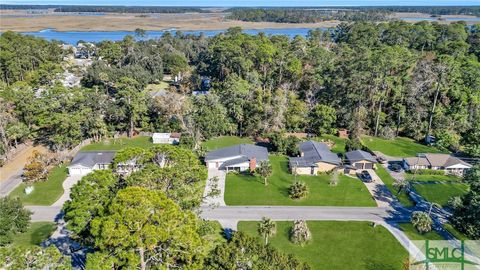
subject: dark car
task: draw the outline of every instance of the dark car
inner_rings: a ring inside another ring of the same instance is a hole
[[[371,182],[372,180],[372,178],[368,171],[365,170],[363,171],[359,174],[360,179],[361,179],[366,182]]]
[[[402,166],[400,164],[394,163],[390,165],[389,169],[392,171],[397,172],[401,172],[402,170]]]
[[[381,156],[378,156],[377,159],[378,162],[382,164],[386,164],[388,160],[385,158]]]

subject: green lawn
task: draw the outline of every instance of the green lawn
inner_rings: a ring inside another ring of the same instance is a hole
[[[275,236],[270,239],[270,244],[283,252],[293,254],[299,259],[309,264],[312,269],[334,269],[367,270],[373,269],[378,270],[402,269],[402,261],[408,257],[408,253],[388,231],[382,226],[373,227],[369,222],[314,221],[308,221],[308,226],[312,234],[312,241],[303,247],[299,245],[294,244],[289,241],[289,232],[293,222],[283,221],[285,222],[277,222],[277,232]],[[257,229],[258,222],[240,222],[238,226],[239,230],[254,236],[258,236]]]
[[[202,145],[205,149],[205,150],[209,151],[221,148],[235,145],[240,144],[251,144],[255,143],[251,139],[247,137],[227,136],[223,136],[215,138],[206,141],[202,143]]]
[[[54,232],[56,228],[56,224],[52,222],[32,222],[26,232],[20,234],[14,235],[12,244],[17,246],[26,247],[40,244],[50,236]]]
[[[406,173],[405,175],[407,180],[422,181],[435,181],[454,182],[459,182],[461,179],[459,177],[451,175],[424,175],[416,174],[415,177],[414,177],[412,173]]]
[[[439,184],[415,184],[414,187],[417,192],[424,198],[430,202],[438,203],[443,206],[446,206],[449,199],[455,196],[460,196],[468,192],[468,185],[461,183],[441,183]]]
[[[145,136],[139,136],[134,138],[129,138],[109,139],[99,142],[90,144],[83,147],[80,151],[117,151],[127,147],[133,147],[148,148],[154,146],[151,140],[151,137]]]
[[[410,240],[445,240],[445,239],[434,231],[430,231],[430,232],[424,234],[420,234],[411,223],[400,223],[399,226],[402,231],[407,235]]]
[[[306,176],[297,176],[297,180],[305,182],[309,189],[309,194],[306,199],[298,200],[293,200],[288,197],[288,188],[295,180],[294,176],[288,172],[288,158],[284,156],[279,156],[273,155],[269,157],[273,170],[273,174],[268,180],[268,186],[265,186],[262,178],[255,176],[231,173],[227,175],[226,184],[225,199],[226,205],[292,205],[345,206],[377,206],[364,184],[358,179],[341,175],[339,184],[334,187],[329,185],[330,175]]]
[[[334,142],[336,144],[331,148],[332,152],[339,153],[344,153],[346,152],[345,148],[347,139],[338,137],[339,136],[332,135],[328,135],[326,134],[319,137],[316,137],[312,138],[312,140],[317,141],[322,141],[329,140]]]
[[[34,184],[34,191],[27,196],[24,191],[26,185],[22,183],[15,189],[10,193],[10,197],[19,197],[24,205],[50,205],[52,204],[61,197],[64,191],[62,185],[68,174],[67,165],[63,165],[56,167],[51,171],[49,176],[45,182],[39,182]]]
[[[393,195],[397,197],[401,204],[402,203],[404,206],[409,207],[414,206],[414,204],[407,194],[404,192],[398,193],[397,189],[393,187],[394,179],[386,170],[383,166],[379,165],[378,164],[376,172],[377,174],[381,179]]]
[[[443,228],[449,232],[456,238],[459,240],[469,240],[469,238],[461,232],[459,231],[450,224],[449,223],[445,223],[444,225],[443,223]]]
[[[416,156],[417,153],[437,153],[442,152],[435,148],[424,145],[417,142],[412,139],[403,137],[399,137],[395,139],[391,140],[375,137],[367,136],[363,136],[361,140],[363,144],[367,147],[372,151],[379,151],[386,155],[396,157],[409,157]]]

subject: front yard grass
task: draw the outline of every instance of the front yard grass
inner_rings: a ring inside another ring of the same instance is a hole
[[[461,196],[468,192],[468,185],[461,183],[438,183],[436,184],[417,184],[413,185],[414,189],[425,199],[430,202],[434,202],[443,206],[446,206],[450,198],[456,196]]]
[[[289,233],[292,226],[292,221],[275,222],[277,223],[277,233],[269,241],[270,244],[281,251],[288,254],[293,254],[300,260],[309,264],[312,269],[344,269],[357,270],[380,269],[402,269],[402,262],[408,257],[408,253],[392,235],[382,226],[373,227],[370,222],[315,221],[308,221],[307,223],[312,235],[312,241],[303,247],[292,243],[289,239]],[[238,226],[239,231],[243,231],[252,236],[258,236],[257,230],[258,222],[239,222]]]
[[[32,222],[26,232],[14,235],[12,245],[17,246],[23,247],[27,247],[36,245],[40,245],[44,241],[49,238],[51,234],[55,231],[57,225],[53,222]]]
[[[9,196],[14,197],[19,197],[24,205],[51,205],[63,195],[64,191],[62,184],[67,177],[68,173],[67,165],[61,165],[54,168],[50,173],[46,181],[33,184],[34,188],[33,192],[27,195],[24,191],[26,186],[23,182],[15,189],[11,192]]]
[[[214,150],[239,144],[252,144],[254,143],[252,139],[247,137],[229,136],[220,136],[222,137],[218,137],[210,139],[202,143],[202,146],[208,151]]]
[[[153,143],[150,136],[138,136],[133,138],[128,138],[108,139],[98,142],[92,143],[83,147],[80,151],[117,151],[128,147],[132,147],[149,148],[155,145]]]
[[[458,177],[453,175],[424,175],[416,174],[415,176],[411,173],[407,173],[405,174],[406,180],[420,181],[425,182],[432,181],[451,182],[458,182],[462,179]]]
[[[335,143],[335,144],[331,149],[332,152],[339,153],[344,153],[346,152],[345,148],[347,140],[348,139],[337,137],[339,136],[325,134],[321,136],[312,138],[312,140],[317,141],[324,141],[329,140]]]
[[[455,228],[449,223],[445,223],[444,225],[443,223],[443,228],[446,230],[456,238],[456,239],[461,240],[469,240],[469,238],[461,232],[459,231]]]
[[[395,180],[386,170],[382,165],[378,164],[376,172],[377,174],[390,191],[400,202],[400,203],[406,207],[410,207],[414,206],[414,203],[406,193],[407,192],[401,191],[403,192],[398,193],[397,189],[393,186],[393,184]]]
[[[244,174],[229,173],[226,180],[225,201],[227,205],[292,205],[323,206],[377,206],[364,184],[358,179],[340,175],[340,180],[338,186],[330,186],[329,182],[331,175],[305,176],[297,175],[297,181],[305,182],[308,187],[309,191],[307,198],[300,200],[293,200],[288,197],[288,187],[295,182],[295,177],[288,171],[288,157],[273,155],[269,157],[273,172],[272,176],[268,178],[268,185],[265,186],[261,177]]]
[[[433,230],[427,233],[421,234],[419,233],[411,223],[400,223],[399,226],[401,230],[405,233],[410,240],[445,240],[444,238],[434,231]]]
[[[361,139],[362,143],[372,151],[379,151],[386,155],[396,157],[409,157],[416,156],[417,153],[440,153],[441,151],[433,147],[427,146],[419,143],[412,139],[404,137],[398,137],[392,140],[369,136],[363,136]]]

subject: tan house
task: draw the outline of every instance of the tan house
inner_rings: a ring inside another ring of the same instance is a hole
[[[463,175],[466,170],[472,168],[472,165],[461,160],[448,154],[418,154],[417,157],[403,158],[403,166],[405,170],[427,169],[438,170],[444,170],[446,174]]]
[[[321,172],[327,172],[331,171],[336,168],[341,164],[341,160],[335,153],[331,152],[328,146],[324,143],[311,141],[307,141],[300,144],[299,148],[300,152],[300,157],[290,157],[289,164],[290,169],[292,173],[300,175],[315,175]]]
[[[369,169],[374,169],[375,163],[377,162],[375,158],[369,153],[365,151],[361,150],[357,150],[353,151],[350,151],[345,154],[346,159],[346,163],[358,170]]]

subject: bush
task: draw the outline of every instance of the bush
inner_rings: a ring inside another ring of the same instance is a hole
[[[346,144],[345,148],[347,152],[348,151],[360,150],[364,149],[364,147],[358,138],[353,138],[355,139],[348,140],[347,139]]]
[[[410,170],[409,173],[415,173],[419,175],[445,175],[445,171],[441,170],[425,169],[419,169],[417,170]]]
[[[311,233],[307,226],[307,225],[306,221],[302,220],[295,220],[292,228],[290,232],[290,239],[293,243],[302,245],[302,246],[306,243],[311,240]]]
[[[306,184],[302,182],[297,182],[290,186],[289,191],[289,197],[292,199],[301,199],[307,197],[308,193],[308,188]]]

